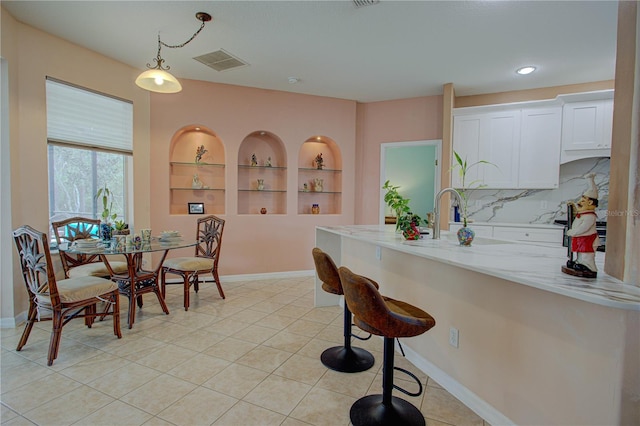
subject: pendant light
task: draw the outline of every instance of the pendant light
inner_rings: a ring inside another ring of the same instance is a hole
[[[208,13],[202,12],[198,12],[195,16],[201,23],[200,28],[184,43],[176,45],[169,45],[161,41],[159,34],[158,37],[158,49],[156,58],[153,59],[155,66],[151,66],[148,62],[146,65],[149,70],[142,72],[136,79],[135,83],[143,89],[154,92],[161,93],[176,93],[181,91],[182,87],[178,80],[168,71],[171,67],[163,65],[165,61],[161,56],[161,50],[162,46],[169,48],[182,48],[196,37],[204,27],[206,22],[211,21],[212,17]]]

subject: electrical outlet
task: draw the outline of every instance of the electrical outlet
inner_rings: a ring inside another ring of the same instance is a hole
[[[548,204],[547,200],[541,200],[540,208],[542,209],[546,209],[548,208]]]
[[[458,348],[459,344],[459,331],[458,329],[454,327],[450,327],[449,338],[449,343],[452,347],[457,348]]]
[[[382,257],[381,251],[381,247],[377,246],[376,247],[376,258],[379,262],[381,259],[381,255]]]
[[[475,207],[479,209],[482,208],[483,204],[482,206],[482,201],[480,200],[476,200],[475,205]]]

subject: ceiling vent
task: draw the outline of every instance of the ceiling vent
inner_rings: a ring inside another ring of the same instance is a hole
[[[353,0],[353,4],[354,3],[356,7],[361,7],[365,6],[378,4],[380,0]]]
[[[194,59],[217,71],[223,71],[248,65],[247,63],[232,55],[222,49],[193,58]]]

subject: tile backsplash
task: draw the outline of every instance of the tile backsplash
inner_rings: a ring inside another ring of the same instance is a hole
[[[589,187],[589,180],[584,177],[591,173],[595,174],[595,180],[599,194],[598,220],[606,220],[606,212],[608,203],[610,159],[606,157],[581,159],[560,165],[560,181],[558,189],[500,190],[480,189],[472,190],[469,196],[468,209],[470,219],[477,222],[513,223],[550,224],[559,219],[566,219],[566,204],[568,200],[577,201]]]

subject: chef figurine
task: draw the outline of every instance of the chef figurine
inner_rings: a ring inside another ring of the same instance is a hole
[[[577,213],[570,228],[567,232],[567,236],[571,236],[571,252],[577,253],[575,262],[571,253],[566,265],[562,267],[562,271],[567,274],[589,278],[595,278],[597,275],[597,268],[595,262],[595,252],[600,243],[596,229],[596,223],[597,217],[595,210],[598,206],[598,193],[594,179],[595,175],[591,174],[586,177],[590,179],[590,188],[585,192],[577,203],[569,202]]]

